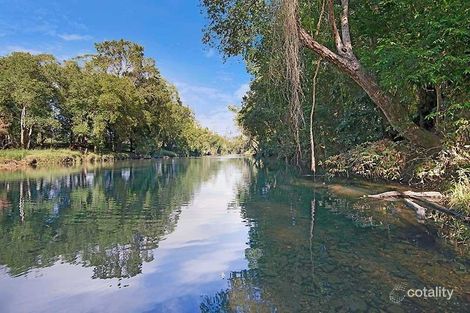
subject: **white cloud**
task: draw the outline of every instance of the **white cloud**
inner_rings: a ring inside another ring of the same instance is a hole
[[[208,50],[204,51],[204,53],[205,57],[210,58],[211,58],[215,55],[215,51],[216,52],[214,48],[209,48]]]
[[[240,101],[244,99],[243,98],[250,89],[250,87],[248,83],[241,85],[237,91],[235,93],[236,98]]]
[[[180,94],[182,100],[185,104],[202,111],[206,111],[216,106],[226,106],[234,102],[234,98],[233,95],[212,87],[192,85],[186,83],[178,82],[175,84]]]
[[[70,34],[60,34],[57,36],[66,41],[79,41],[88,40],[92,39],[92,37],[88,35]]]
[[[217,109],[210,112],[206,114],[196,114],[196,118],[202,126],[206,127],[219,134],[226,136],[232,137],[237,135],[240,133],[236,125],[234,120],[235,116],[234,113],[225,108],[226,109]]]
[[[37,54],[45,53],[43,51],[35,49],[27,48],[22,46],[16,45],[10,45],[5,48],[0,50],[1,54],[8,54],[14,52],[24,52],[36,55]]]
[[[239,105],[243,97],[249,89],[249,83],[241,84],[234,92],[227,92],[217,88],[190,84],[182,82],[176,82],[175,84],[179,92],[183,103],[192,108],[196,115],[196,117],[202,126],[206,127],[220,134],[230,136],[234,136],[239,134],[239,130],[235,124],[234,117],[234,113],[228,110],[228,105]]]

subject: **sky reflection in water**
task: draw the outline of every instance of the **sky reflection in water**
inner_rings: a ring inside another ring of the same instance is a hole
[[[0,267],[0,312],[264,312],[363,311],[378,312],[383,309],[401,312],[440,308],[464,312],[468,307],[468,255],[437,239],[432,226],[418,223],[413,213],[396,204],[368,203],[358,199],[357,194],[373,187],[367,185],[318,187],[309,178],[296,178],[287,171],[255,168],[250,160],[235,158],[206,158],[189,160],[168,160],[122,163],[109,167],[49,170],[4,174],[0,178]],[[443,286],[456,289],[452,301],[408,299],[399,304],[390,302],[389,293],[397,282],[406,282],[410,287]]]

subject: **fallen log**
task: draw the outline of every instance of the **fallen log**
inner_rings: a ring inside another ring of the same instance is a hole
[[[444,198],[444,195],[438,192],[420,192],[406,191],[402,192],[398,191],[392,191],[374,195],[367,195],[366,197],[387,201],[393,201],[404,200],[407,205],[417,211],[418,216],[422,216],[426,209],[434,210],[439,211],[446,214],[458,219],[467,224],[470,225],[470,217],[443,206],[435,202]],[[409,199],[411,199],[412,199],[421,203],[419,204]]]
[[[392,191],[388,192],[385,192],[380,194],[370,195],[365,195],[364,197],[372,198],[377,199],[382,199],[397,198],[401,197],[404,195],[400,192],[396,191]]]
[[[430,191],[432,192],[422,192],[404,191],[403,194],[410,197],[414,197],[430,199],[437,199],[441,200],[445,197],[444,196],[442,193],[438,192]]]
[[[406,191],[402,192],[398,191],[389,191],[391,192],[380,193],[382,194],[371,195],[367,195],[367,197],[372,198],[378,199],[395,198],[413,197],[429,199],[440,200],[444,198],[444,195],[439,192],[422,192]]]
[[[426,205],[430,207],[430,209],[432,209],[452,216],[460,220],[465,223],[469,224],[470,226],[470,216],[465,216],[465,215],[445,207],[437,203],[425,200],[425,199],[414,198],[412,197],[414,199],[421,202]]]
[[[413,209],[417,211],[416,212],[418,219],[423,220],[425,219],[426,213],[426,208],[425,208],[422,206],[407,198],[404,199],[404,200],[406,204],[407,205]]]

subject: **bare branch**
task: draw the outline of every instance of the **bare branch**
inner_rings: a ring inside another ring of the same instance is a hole
[[[319,71],[322,59],[320,56],[317,61],[314,74],[313,76],[312,85],[312,105],[310,115],[310,135],[311,157],[311,171],[316,174],[316,162],[315,153],[314,130],[314,118],[316,102],[316,92],[317,78]]]
[[[337,27],[334,12],[334,0],[329,0],[329,17],[332,28],[332,30],[335,41],[337,52],[341,54],[343,48],[343,44]]]
[[[322,3],[321,9],[318,21],[316,26],[316,30],[314,36],[316,38],[318,36],[320,29],[324,13],[325,9],[326,0],[323,0]]]
[[[311,171],[316,174],[316,162],[315,153],[314,122],[314,118],[316,102],[316,93],[317,77],[320,69],[320,65],[323,57],[319,57],[316,64],[314,73],[312,81],[312,105],[310,115],[310,135],[311,157]],[[326,0],[323,0],[317,25],[316,26],[315,37],[317,37],[320,31],[321,27],[323,16],[325,9]]]
[[[342,8],[341,26],[342,36],[342,41],[344,45],[344,47],[348,52],[352,53],[352,45],[350,36],[349,17],[349,0],[341,0]]]

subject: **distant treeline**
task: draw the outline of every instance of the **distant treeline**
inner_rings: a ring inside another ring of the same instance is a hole
[[[159,72],[153,59],[144,57],[144,47],[121,39],[120,41],[107,41],[96,44],[96,53],[77,57],[61,63],[54,56],[46,54],[32,55],[28,53],[16,52],[0,58],[0,148],[22,148],[27,149],[47,147],[69,147],[86,151],[123,151],[141,154],[151,154],[162,149],[172,151],[180,155],[201,155],[239,152],[233,140],[229,140],[199,125],[190,109],[182,104],[176,88],[164,79]]]

